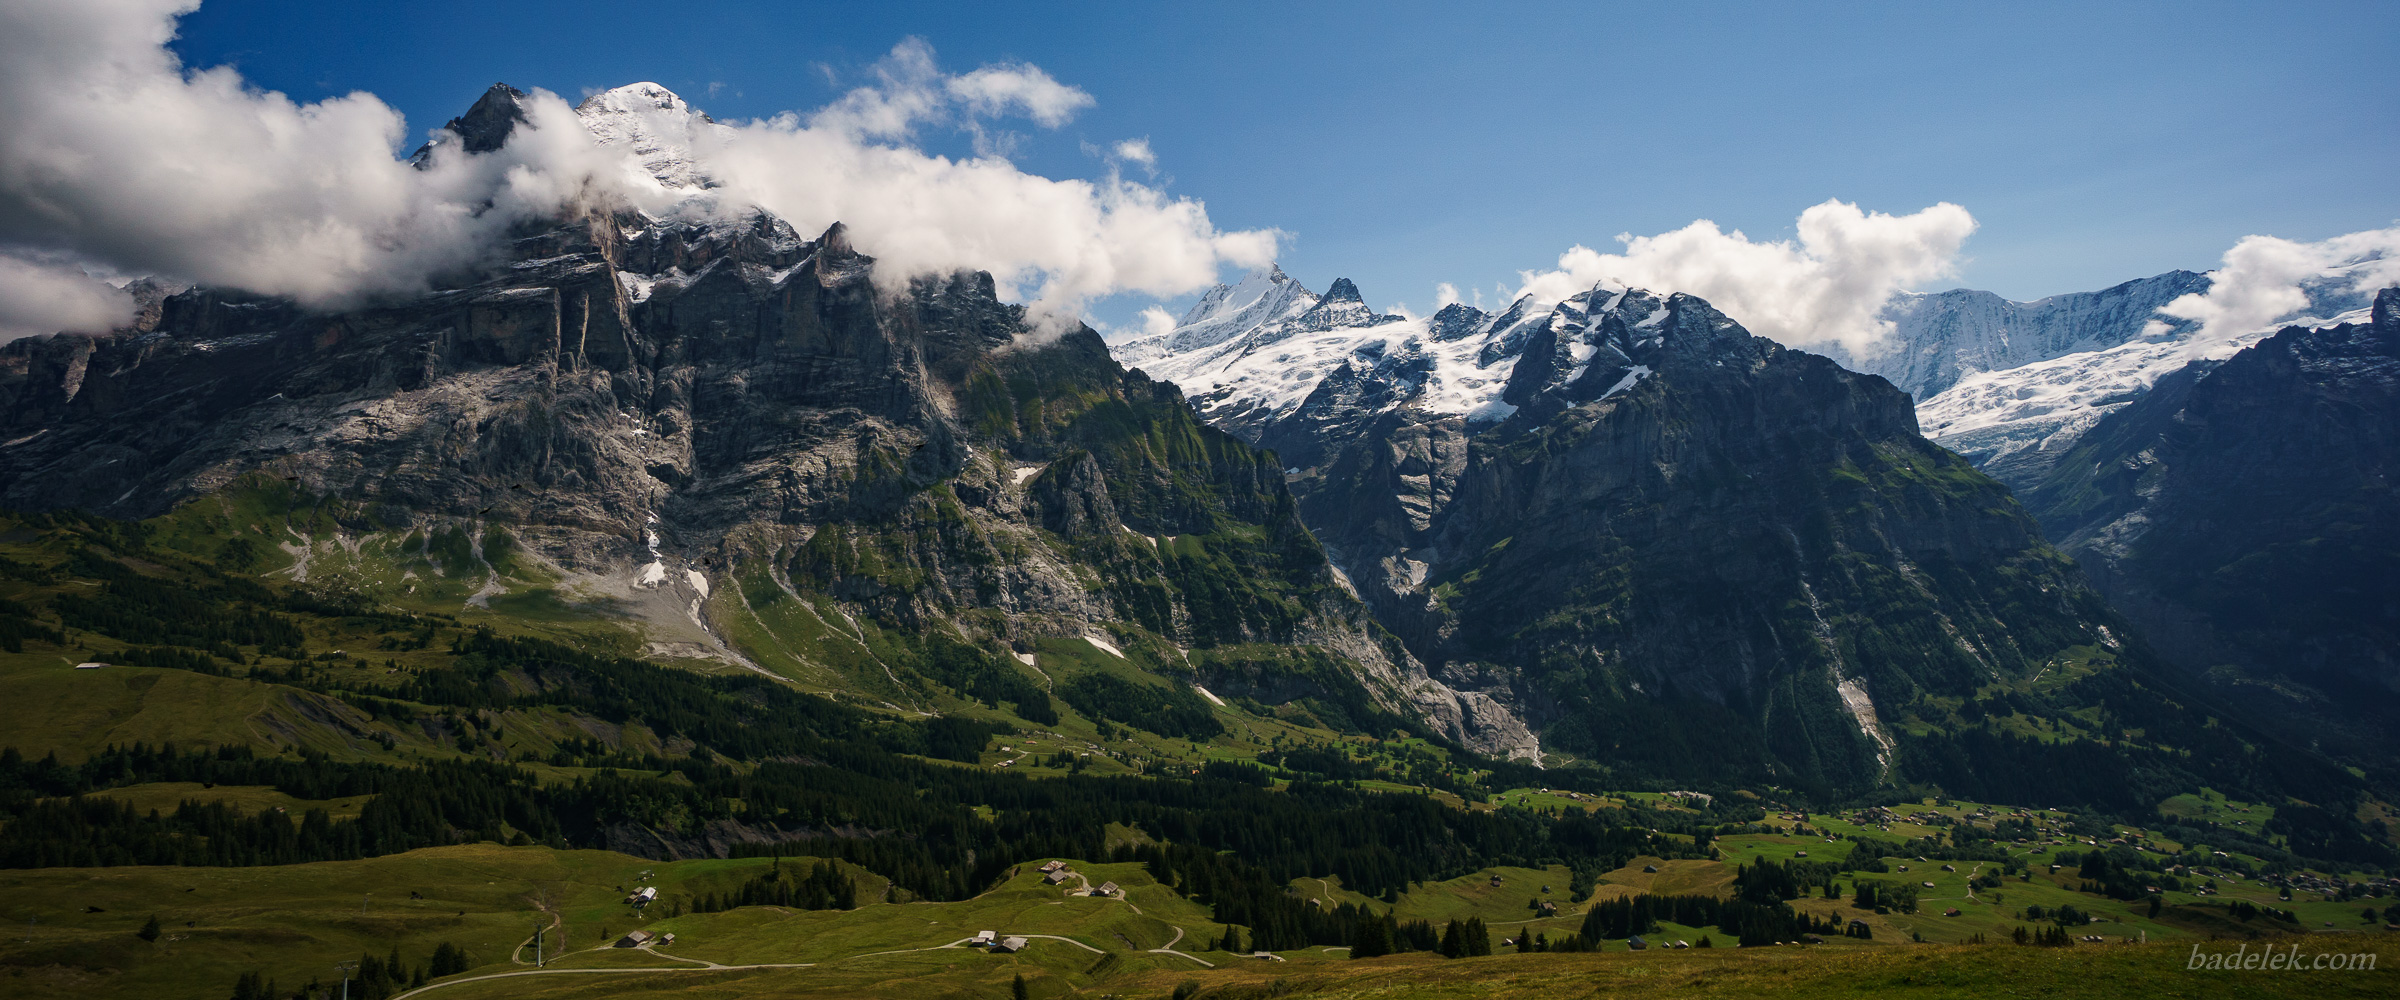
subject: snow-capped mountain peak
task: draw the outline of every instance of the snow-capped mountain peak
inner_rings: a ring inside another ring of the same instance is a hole
[[[1497,317],[1455,302],[1426,319],[1375,313],[1352,281],[1339,279],[1320,297],[1270,266],[1231,286],[1217,285],[1174,330],[1119,344],[1114,351],[1122,362],[1179,385],[1213,423],[1255,439],[1270,425],[1300,413],[1383,411],[1401,407],[1478,422],[1498,421],[1546,392],[1562,400],[1589,401],[1629,389],[1652,369],[1641,362],[1677,333],[1666,325],[1674,299],[1606,283],[1552,304],[1522,297]]]
[[[1377,314],[1367,305],[1355,284],[1349,278],[1337,278],[1327,291],[1313,306],[1290,322],[1287,332],[1310,332],[1382,325],[1401,319],[1397,316]]]
[[[584,125],[603,146],[628,146],[652,175],[670,187],[692,188],[713,186],[713,182],[697,167],[694,145],[731,137],[732,130],[692,107],[673,91],[652,82],[640,82],[597,93],[575,108]]]
[[[1154,338],[1153,353],[1180,353],[1206,349],[1255,329],[1289,320],[1316,306],[1319,297],[1281,271],[1279,266],[1272,263],[1251,272],[1234,285],[1218,284],[1205,293],[1166,337]]]

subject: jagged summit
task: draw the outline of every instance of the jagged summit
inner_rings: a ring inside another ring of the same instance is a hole
[[[453,118],[445,128],[461,137],[465,151],[472,153],[485,153],[500,149],[516,125],[527,120],[522,103],[524,92],[503,82],[496,82],[463,115]]]
[[[671,90],[655,83],[639,82],[594,94],[575,108],[580,121],[600,145],[628,147],[654,177],[670,188],[707,188],[714,182],[697,166],[695,146],[731,135],[731,129],[691,106]],[[502,81],[487,89],[465,113],[453,119],[411,155],[411,163],[424,168],[435,148],[457,142],[466,153],[481,154],[501,150],[518,125],[529,122],[524,105],[525,92]]]
[[[1489,322],[1490,316],[1481,309],[1461,303],[1453,303],[1439,309],[1429,320],[1429,330],[1436,341],[1449,341],[1472,335]]]
[[[435,147],[454,141],[460,143],[465,152],[478,154],[492,152],[502,148],[513,133],[515,126],[527,120],[523,105],[524,92],[504,82],[496,82],[463,114],[450,120],[441,131],[412,154],[411,163],[423,168]]]
[[[1125,363],[1206,349],[1246,334],[1261,327],[1286,321],[1314,307],[1320,298],[1271,263],[1247,274],[1237,284],[1216,284],[1184,315],[1170,334],[1150,337],[1120,347],[1116,353]]]
[[[1523,297],[1497,316],[1457,302],[1424,319],[1374,312],[1351,279],[1337,279],[1322,297],[1308,293],[1276,268],[1262,268],[1234,286],[1218,285],[1170,332],[1121,344],[1114,351],[1123,362],[1179,384],[1210,419],[1254,440],[1267,440],[1267,425],[1311,411],[1322,415],[1338,399],[1387,411],[1402,408],[1485,423],[1505,418],[1521,404],[1507,395],[1511,376],[1537,335],[1548,335],[1541,349],[1561,351],[1551,374],[1570,382],[1582,376],[1611,336],[1631,344],[1630,331],[1663,317],[1664,298],[1605,284],[1551,304]]]
[[[849,230],[845,223],[837,221],[829,226],[816,242],[820,255],[830,258],[855,256],[857,253],[849,237]]]

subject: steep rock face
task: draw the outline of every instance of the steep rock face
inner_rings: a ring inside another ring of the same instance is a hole
[[[2225,701],[2363,764],[2390,768],[2400,752],[2400,552],[2400,329],[2400,287],[2379,293],[2368,322],[2321,328],[2290,327],[2223,361],[2192,364],[2092,429],[2025,498],[2047,528],[2171,661],[2226,694]]]
[[[1517,414],[1473,437],[1443,421],[1361,443],[1303,501],[1303,511],[1372,603],[1424,660],[1464,687],[1481,678],[1504,689],[1555,746],[1649,773],[1691,774],[1692,761],[1824,787],[1863,787],[1898,773],[1893,719],[1914,703],[2023,679],[2064,646],[2105,643],[2101,609],[2000,487],[1917,435],[1908,399],[1881,381],[1750,336],[1698,299],[1630,294],[1576,333],[1594,360],[1572,376],[1559,370],[1555,331],[1532,337],[1511,387]]]
[[[327,533],[270,539],[293,577],[422,601],[442,592],[471,604],[530,599],[638,622],[653,654],[719,661],[911,706],[916,688],[873,628],[999,644],[1098,634],[1143,638],[1188,685],[1223,663],[1264,687],[1414,717],[1487,753],[1531,752],[1531,736],[1507,712],[1434,683],[1341,586],[1266,455],[1198,422],[1176,388],[1121,369],[1088,328],[1034,347],[1020,307],[998,301],[989,274],[922,275],[889,292],[839,225],[811,240],[772,216],[658,218],[605,207],[523,228],[503,261],[428,296],[333,313],[208,288],[163,295],[138,326],[109,336],[37,338],[0,347],[0,505],[147,517],[199,500],[236,531],[245,502],[312,503],[332,518]],[[689,166],[661,136],[709,124],[662,88],[644,85],[595,96],[584,116],[604,141],[635,143],[663,177]],[[1310,650],[1331,667],[1261,679],[1262,659],[1212,655],[1261,642]],[[469,145],[504,143],[515,92],[497,87],[462,120]]]
[[[1910,774],[1901,718],[1940,719],[1932,704],[2026,681],[2068,647],[2112,648],[2108,612],[1999,484],[1919,436],[1909,398],[1884,381],[1750,335],[1698,298],[1603,286],[1547,306],[1522,300],[1495,317],[1460,308],[1423,323],[1396,322],[1283,341],[1276,349],[1316,351],[1283,367],[1316,376],[1297,389],[1240,374],[1223,345],[1205,362],[1171,356],[1153,367],[1193,377],[1209,417],[1278,450],[1309,525],[1375,612],[1444,683],[1516,707],[1557,751],[1648,776],[1741,776],[1854,789]]]

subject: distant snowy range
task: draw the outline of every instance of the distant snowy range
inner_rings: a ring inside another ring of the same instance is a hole
[[[2230,329],[2161,312],[2171,303],[2209,294],[2217,272],[2174,271],[2109,287],[2021,302],[1970,289],[1894,295],[1881,312],[1892,328],[1871,355],[1826,342],[1805,346],[1853,370],[1881,376],[1914,397],[1921,431],[2019,491],[2038,481],[2086,430],[2176,369],[2219,362],[2280,328],[2364,321],[2373,295],[2363,269],[2390,270],[2377,255],[2319,269],[2297,283],[2296,307],[2273,324]],[[1528,342],[1545,327],[1555,334],[1568,380],[1595,364],[1625,384],[1643,374],[1597,333],[1604,314],[1657,298],[1607,283],[1554,303],[1523,296],[1496,314],[1458,303],[1422,317],[1375,312],[1347,278],[1318,295],[1271,264],[1207,292],[1170,330],[1117,341],[1112,350],[1122,363],[1179,385],[1209,421],[1258,443],[1293,449],[1278,427],[1319,422],[1332,411],[1416,410],[1429,417],[1459,417],[1469,424],[1496,422],[1516,411],[1509,387]],[[1596,387],[1603,396],[1629,386]]]

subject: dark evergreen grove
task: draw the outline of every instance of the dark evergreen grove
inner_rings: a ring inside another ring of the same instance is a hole
[[[804,744],[812,763],[675,760],[665,776],[606,771],[565,785],[543,786],[520,767],[488,762],[441,762],[421,768],[256,756],[243,747],[197,752],[139,746],[108,751],[79,766],[0,752],[0,795],[10,819],[0,830],[0,867],[139,864],[256,865],[356,858],[479,839],[594,847],[619,823],[666,829],[726,818],[819,836],[784,845],[740,845],[735,853],[832,856],[882,874],[921,898],[958,899],[980,892],[1014,864],[1050,855],[1146,862],[1169,886],[1217,906],[1222,920],[1253,926],[1271,941],[1337,939],[1342,932],[1317,925],[1280,887],[1302,875],[1330,875],[1372,895],[1497,864],[1571,863],[1580,869],[1610,870],[1639,855],[1700,856],[1693,844],[1712,829],[1708,817],[1647,811],[1551,818],[1519,810],[1465,812],[1420,795],[1365,792],[1305,781],[1276,790],[1237,780],[1070,776],[1041,779],[940,766],[878,749],[811,739]],[[192,780],[273,785],[295,795],[374,795],[357,819],[247,815],[220,803],[191,803],[163,815],[83,793],[131,783]],[[1105,826],[1129,824],[1168,844],[1106,850]]]
[[[1604,901],[1589,909],[1579,933],[1585,944],[1658,932],[1661,920],[1693,927],[1713,925],[1737,939],[1740,946],[1751,947],[1798,941],[1806,934],[1833,935],[1843,934],[1843,922],[1834,918],[1819,918],[1798,912],[1782,901],[1760,902],[1742,898],[1727,899],[1709,895],[1666,895],[1641,894]]]
[[[743,906],[767,905],[810,910],[853,910],[857,904],[856,883],[839,863],[819,861],[803,872],[782,866],[779,859],[768,871],[748,880],[732,892],[703,894],[690,900],[689,911],[700,913],[720,912]]]

